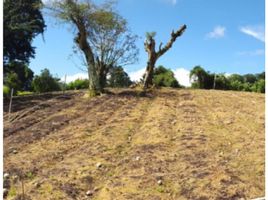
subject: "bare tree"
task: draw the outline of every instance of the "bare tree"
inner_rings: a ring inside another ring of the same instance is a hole
[[[146,70],[145,75],[143,88],[146,89],[151,85],[152,85],[153,75],[155,64],[159,57],[160,57],[164,54],[171,48],[173,43],[176,41],[177,37],[181,36],[186,29],[186,25],[181,26],[176,32],[172,31],[170,40],[169,41],[162,49],[162,43],[160,43],[158,50],[158,51],[155,50],[156,46],[154,38],[155,34],[155,32],[149,33],[146,34],[146,40],[144,44],[146,52],[148,53],[148,58]]]
[[[85,57],[89,79],[89,86],[90,96],[94,96],[100,93],[102,93],[106,82],[106,77],[111,67],[120,65],[122,66],[135,63],[137,61],[138,49],[135,44],[137,37],[136,35],[132,35],[129,29],[128,29],[126,20],[114,11],[113,4],[115,3],[107,2],[102,5],[98,6],[89,0],[58,0],[53,2],[47,6],[57,18],[72,25],[76,31],[76,35],[74,39],[75,43],[80,51]]]

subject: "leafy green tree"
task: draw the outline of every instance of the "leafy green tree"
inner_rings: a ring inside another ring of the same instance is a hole
[[[253,74],[245,74],[244,76],[243,74],[244,79],[244,83],[245,82],[252,84],[256,82],[257,80],[257,76]]]
[[[261,93],[265,93],[265,80],[263,79],[261,79],[259,80],[253,84],[252,89],[251,87],[252,91]]]
[[[89,83],[88,79],[76,79],[76,80],[69,83],[68,83],[67,88],[68,90],[72,90],[87,89],[89,84]]]
[[[224,74],[218,74],[214,77],[216,78],[215,81],[215,89],[224,90],[228,90],[230,87],[230,83],[228,79]]]
[[[41,0],[19,0],[21,1],[13,0],[4,0],[4,16],[3,23],[4,29],[3,34],[4,38],[3,51],[4,65],[5,65],[13,61],[18,61],[28,63],[30,58],[33,58],[35,54],[35,49],[32,45],[32,41],[38,34],[43,33],[46,26],[41,12],[42,2]]]
[[[14,94],[16,94],[19,89],[20,91],[22,83],[21,82],[19,79],[18,74],[14,72],[10,72],[12,73],[8,73],[7,77],[6,75],[4,81],[5,85],[11,89],[12,87],[14,90]]]
[[[263,79],[264,81],[265,79],[265,72],[261,72],[263,73],[256,74],[257,80]]]
[[[179,84],[178,82],[174,76],[174,73],[169,69],[164,68],[166,67],[160,66],[156,68],[155,67],[153,78],[153,84],[157,85],[156,86],[168,87],[172,87],[176,88],[181,86]]]
[[[131,34],[127,25],[126,20],[115,11],[112,3],[106,3],[102,5],[96,4],[89,0],[56,0],[50,7],[51,10],[57,18],[71,25],[76,31],[75,43],[79,51],[84,55],[89,77],[89,90],[91,97],[103,92],[107,75],[112,66],[126,65],[134,63],[137,59],[138,49],[135,44],[137,36]]]
[[[14,76],[14,72],[16,74],[18,81],[16,81],[16,84],[20,84],[15,87],[18,90],[22,90],[27,91],[31,90],[31,83],[33,79],[34,73],[27,65],[21,62],[14,62],[16,61],[8,63],[4,69],[4,84],[5,84],[11,88],[13,87],[9,84],[11,83],[7,83],[8,77],[13,76]],[[11,74],[13,75],[10,75]]]
[[[240,80],[233,80],[231,81],[230,82],[230,90],[241,91],[243,90],[244,86],[243,84],[245,83],[238,81]]]
[[[113,67],[110,71],[108,81],[108,86],[113,87],[127,87],[131,85],[132,83],[129,76],[128,75],[121,66],[117,66],[119,67]]]
[[[204,89],[206,84],[206,80],[208,79],[208,73],[200,66],[195,66],[190,72],[190,79],[194,80],[193,81],[192,87],[202,89]]]
[[[231,74],[228,78],[230,82],[235,82],[236,81],[242,83],[244,83],[244,77],[242,75],[236,74]]]
[[[52,76],[49,71],[48,69],[43,69],[45,70],[42,70],[40,75],[35,76],[33,81],[32,84],[34,91],[37,92],[41,93],[44,92],[57,91],[61,90],[60,84],[59,83],[59,79]]]

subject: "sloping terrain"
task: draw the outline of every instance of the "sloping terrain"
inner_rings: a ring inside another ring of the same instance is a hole
[[[120,200],[130,199],[141,200],[197,199],[201,200],[214,199],[249,199],[264,196],[264,142],[265,138],[264,129],[264,94],[225,91],[191,90],[182,90],[162,89],[151,92],[144,97],[139,96],[134,90],[115,90],[112,94],[108,94],[89,100],[85,98],[83,92],[70,93],[46,98],[22,98],[14,99],[14,107],[8,123],[7,107],[4,108],[4,171],[10,174],[9,192],[7,199],[19,198],[22,192],[22,183],[27,199],[50,200],[69,199]]]

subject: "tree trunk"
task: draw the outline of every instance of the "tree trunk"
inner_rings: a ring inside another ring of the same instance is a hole
[[[148,53],[148,60],[145,75],[144,83],[143,88],[144,90],[151,86],[153,81],[153,73],[156,61],[157,61],[157,59],[167,52],[172,46],[172,44],[176,41],[177,37],[180,37],[186,29],[186,25],[184,25],[181,27],[176,32],[172,31],[170,40],[169,41],[162,49],[162,42],[159,46],[159,50],[157,52],[155,49],[155,41],[153,38],[153,36],[149,37],[145,43],[144,42],[146,52]]]
[[[144,85],[143,87],[144,89],[148,88],[153,85],[153,78],[154,66],[155,68],[154,63],[148,62],[147,65],[145,75],[144,81]]]
[[[98,95],[102,92],[97,71],[97,67],[98,67],[95,61],[93,53],[91,48],[87,40],[87,34],[85,26],[85,24],[83,24],[83,22],[73,19],[74,23],[76,24],[79,31],[75,40],[79,47],[83,52],[85,56],[88,67],[89,87],[89,96],[92,97]]]
[[[90,65],[88,68],[89,85],[89,96],[92,97],[99,95],[101,93],[101,89],[99,81],[99,78],[96,72],[95,65]]]

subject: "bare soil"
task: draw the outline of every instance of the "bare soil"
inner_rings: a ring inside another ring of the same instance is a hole
[[[154,90],[145,96],[140,96],[136,90],[113,90],[111,93],[90,99],[84,98],[84,92],[74,92],[65,94],[15,98],[9,122],[8,118],[8,102],[4,102],[4,171],[11,174],[8,199],[19,199],[23,193],[21,183],[23,179],[26,199],[48,200],[67,199],[122,200],[128,199],[143,200],[167,200],[188,199],[201,200],[248,199],[264,196],[265,187],[264,170],[264,163],[265,135],[264,130],[265,116],[265,98],[263,94],[229,91],[170,89]]]

